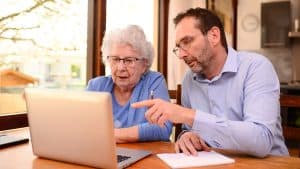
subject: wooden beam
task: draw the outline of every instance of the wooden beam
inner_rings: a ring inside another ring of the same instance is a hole
[[[237,47],[237,30],[238,24],[237,26],[237,21],[238,9],[237,11],[238,4],[238,0],[232,0],[233,16],[233,34],[232,32],[233,36],[232,46],[236,51]]]
[[[167,73],[168,69],[167,70],[168,56],[168,25],[169,7],[169,0],[159,0],[159,20],[158,39],[158,71],[162,73],[165,76],[163,77],[167,77]]]
[[[103,63],[102,62],[102,51],[101,53],[102,40],[104,36],[106,28],[106,0],[96,0],[95,3],[94,9],[95,13],[95,16],[94,21],[95,25],[94,29],[95,33],[94,46],[95,51],[94,56],[94,70],[93,75],[96,76],[105,75],[105,67]]]

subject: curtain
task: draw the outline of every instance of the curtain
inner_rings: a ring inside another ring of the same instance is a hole
[[[168,88],[171,89],[176,89],[177,84],[181,84],[183,77],[185,73],[189,68],[185,65],[185,63],[174,55],[172,51],[175,46],[175,26],[173,22],[173,20],[176,16],[178,13],[183,12],[190,8],[199,7],[205,8],[206,6],[206,1],[204,0],[170,0],[169,16],[168,27],[168,74],[167,78],[168,82]]]

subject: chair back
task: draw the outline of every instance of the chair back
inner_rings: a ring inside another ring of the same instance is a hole
[[[282,125],[283,131],[283,135],[286,141],[296,141],[299,147],[298,154],[299,158],[300,156],[300,127],[292,126],[288,124],[288,116],[293,116],[293,114],[291,114],[296,112],[287,110],[290,108],[299,108],[300,110],[300,96],[291,95],[281,94],[280,97],[281,114],[283,119]]]
[[[176,90],[168,90],[171,101],[173,100],[176,102],[172,102],[179,105],[181,105],[181,84],[179,84],[178,83],[177,88]],[[175,130],[175,141],[176,141],[178,136],[182,130],[182,124],[177,123],[179,124],[174,124]]]

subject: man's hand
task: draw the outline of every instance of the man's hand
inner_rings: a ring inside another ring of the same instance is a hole
[[[188,155],[192,155],[196,156],[197,154],[197,150],[199,150],[210,151],[210,147],[209,147],[205,144],[204,140],[203,140],[194,133],[192,132],[184,132],[186,133],[182,134],[175,144],[175,150],[178,154],[180,151],[181,150],[184,154]]]
[[[145,114],[146,119],[151,123],[156,124],[157,124],[162,127],[163,127],[166,121],[168,120],[174,123],[183,123],[187,124],[191,126],[194,120],[195,111],[191,109],[185,108],[176,104],[171,103],[160,99],[154,99],[152,100],[147,100],[139,102],[133,103],[131,106],[134,108],[138,108],[147,106],[149,108]]]

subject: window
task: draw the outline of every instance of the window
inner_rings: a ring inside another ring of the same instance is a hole
[[[1,10],[0,11],[0,106],[0,114],[8,114],[22,112],[26,111],[25,103],[21,96],[24,88],[30,86],[37,86],[47,88],[69,88],[84,89],[86,85],[86,64],[87,56],[86,52],[87,46],[87,17],[88,1],[76,0],[70,0],[52,1],[42,0],[38,1],[32,0],[25,0],[21,1],[15,0],[0,1]]]

